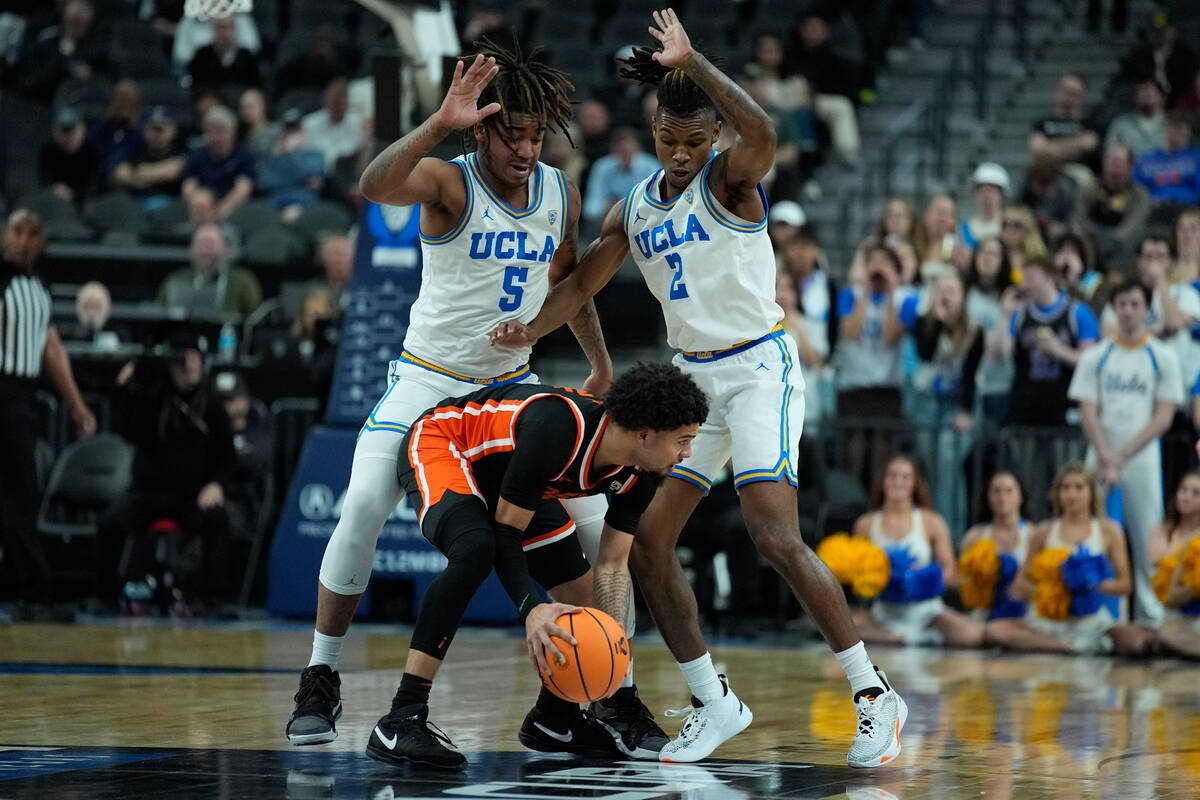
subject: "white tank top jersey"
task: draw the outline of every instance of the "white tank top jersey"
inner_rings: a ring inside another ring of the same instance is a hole
[[[709,352],[752,341],[770,332],[783,318],[783,311],[775,301],[775,259],[766,228],[766,218],[754,223],[736,217],[718,203],[707,186],[711,159],[680,195],[665,203],[658,198],[661,169],[633,187],[625,199],[623,222],[632,255],[652,293],[662,305],[669,346],[687,352]],[[768,204],[760,184],[757,188],[765,209]]]
[[[912,525],[904,537],[898,540],[890,537],[883,529],[882,522],[882,512],[875,512],[872,518],[869,533],[870,540],[879,547],[885,549],[889,547],[906,547],[914,559],[912,566],[916,568],[922,568],[933,562],[932,547],[926,535],[921,510],[914,507],[912,513]]]
[[[1061,524],[1061,519],[1055,519],[1044,543],[1044,549],[1063,549],[1073,553],[1078,545],[1093,555],[1104,555],[1106,551],[1102,529],[1099,520],[1093,517],[1089,525],[1089,536],[1084,540],[1077,543],[1067,543],[1063,538],[1060,530]]]
[[[516,210],[506,204],[484,180],[474,153],[451,160],[462,171],[468,195],[463,215],[449,232],[434,239],[421,232],[422,278],[418,299],[413,304],[401,359],[459,377],[486,379],[520,370],[527,364],[531,348],[492,347],[488,334],[503,321],[516,320],[526,324],[537,315],[547,295],[550,261],[566,235],[570,208],[567,182],[561,171],[539,162],[530,176],[526,209]]]

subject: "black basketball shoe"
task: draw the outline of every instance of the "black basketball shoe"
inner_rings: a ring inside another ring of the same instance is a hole
[[[572,714],[569,710],[566,714],[550,713],[536,705],[528,712],[518,734],[519,742],[529,749],[545,752],[562,752],[601,758],[620,758],[622,754],[615,745],[612,737],[597,722],[590,712],[576,709]]]
[[[295,745],[306,745],[330,742],[338,738],[335,723],[342,713],[342,704],[340,698],[340,676],[327,665],[314,665],[304,669],[301,674],[299,689],[294,698],[295,708],[286,728],[287,737]]]
[[[598,724],[608,732],[621,752],[630,758],[648,760],[658,760],[660,750],[671,740],[657,724],[652,713],[642,702],[637,694],[635,686],[619,688],[612,696],[592,703],[591,710]]]
[[[454,743],[441,730],[428,722],[428,706],[410,706],[402,709],[395,709],[379,720],[371,734],[366,750],[368,756],[378,761],[393,764],[404,764],[409,763],[420,766],[459,771],[467,768],[467,760],[462,754],[452,749]]]

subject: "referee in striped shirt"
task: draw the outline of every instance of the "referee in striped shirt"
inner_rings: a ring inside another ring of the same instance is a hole
[[[51,297],[34,270],[46,241],[40,217],[27,209],[17,209],[8,217],[3,232],[3,258],[0,262],[0,549],[1,592],[16,591],[18,601],[43,602],[50,600],[51,572],[36,530],[36,514],[39,502],[33,447],[37,428],[35,390],[43,372],[61,396],[82,438],[90,437],[96,430],[96,419],[84,403],[74,379],[67,354],[51,321]]]

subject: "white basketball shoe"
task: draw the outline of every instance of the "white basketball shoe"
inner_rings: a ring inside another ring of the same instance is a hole
[[[685,709],[665,711],[667,717],[688,715],[683,727],[676,738],[664,746],[659,754],[660,762],[694,762],[706,758],[720,745],[746,728],[753,721],[753,715],[748,706],[741,702],[731,690],[725,675],[719,675],[723,690],[723,696],[705,705],[693,696],[691,705]]]
[[[890,686],[883,671],[876,667],[882,686],[858,692],[854,698],[857,714],[857,727],[855,737],[847,756],[847,762],[850,767],[865,768],[877,767],[893,761],[901,752],[900,734],[909,714],[906,703]]]

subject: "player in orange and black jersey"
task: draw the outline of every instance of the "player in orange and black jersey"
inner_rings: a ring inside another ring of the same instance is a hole
[[[620,376],[602,400],[566,388],[524,384],[501,385],[445,401],[417,418],[401,444],[398,477],[418,515],[423,534],[449,561],[425,593],[413,633],[404,673],[390,713],[379,720],[366,749],[371,758],[392,763],[410,762],[449,769],[465,769],[466,761],[427,720],[429,690],[470,600],[493,567],[524,621],[530,657],[538,669],[548,674],[543,648],[564,663],[550,636],[574,643],[573,637],[554,623],[558,615],[578,608],[561,603],[543,603],[533,576],[548,590],[579,577],[588,568],[576,544],[538,562],[541,543],[566,541],[570,532],[556,529],[551,521],[559,518],[570,524],[559,499],[605,493],[610,501],[593,578],[596,605],[621,620],[629,592],[627,559],[639,518],[654,495],[662,474],[689,455],[691,442],[708,413],[707,398],[690,377],[671,365],[639,365]],[[529,748],[621,757],[610,736],[575,705],[543,691],[521,728],[520,739]]]

